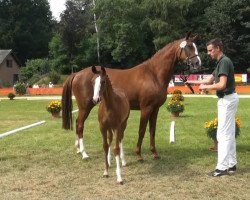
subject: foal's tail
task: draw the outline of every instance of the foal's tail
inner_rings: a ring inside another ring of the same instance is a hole
[[[66,80],[63,87],[62,98],[62,128],[67,130],[69,129],[73,130],[72,115],[72,107],[73,109],[72,100],[72,82],[75,76],[75,74],[71,74]]]

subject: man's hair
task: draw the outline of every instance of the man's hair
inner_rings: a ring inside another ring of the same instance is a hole
[[[211,44],[215,47],[219,47],[222,52],[223,50],[223,44],[221,40],[222,39],[216,38],[214,39],[213,39],[208,42],[207,42],[206,46],[211,45]]]

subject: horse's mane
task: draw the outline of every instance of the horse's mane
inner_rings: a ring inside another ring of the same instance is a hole
[[[166,49],[170,49],[177,41],[184,40],[182,39],[178,39],[180,40],[176,40],[167,44],[162,48],[159,50],[148,59],[143,62],[140,64],[139,63],[139,67],[141,65],[147,65],[150,61],[154,59],[155,57],[160,56],[168,50]]]

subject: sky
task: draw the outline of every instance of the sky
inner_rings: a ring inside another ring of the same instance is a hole
[[[49,0],[50,6],[50,8],[52,12],[53,17],[57,19],[59,22],[60,18],[60,14],[64,9],[65,11],[65,4],[66,0]]]

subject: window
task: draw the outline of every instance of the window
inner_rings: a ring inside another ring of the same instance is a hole
[[[6,60],[6,66],[10,68],[12,67],[12,60]]]

